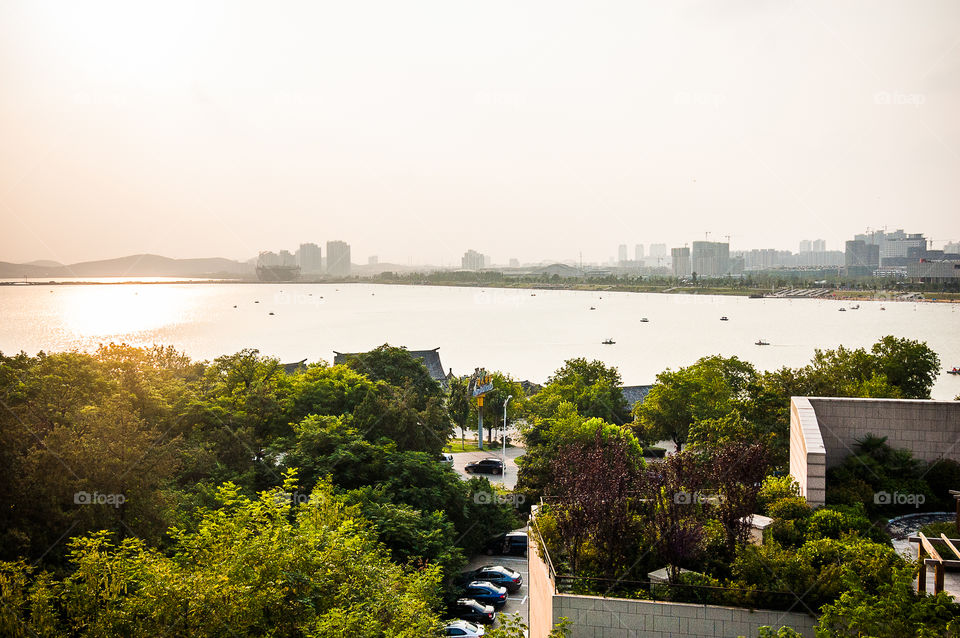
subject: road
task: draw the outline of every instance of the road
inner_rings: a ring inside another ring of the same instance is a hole
[[[468,474],[464,469],[467,463],[489,457],[501,458],[502,447],[496,446],[482,451],[462,452],[456,452],[456,443],[454,443],[453,457],[454,461],[453,467],[462,478],[469,478],[473,476],[485,476],[494,484],[503,484],[506,489],[510,490],[514,489],[517,479],[517,468],[515,460],[526,451],[523,447],[515,446],[506,448],[505,472],[503,476],[486,474]]]

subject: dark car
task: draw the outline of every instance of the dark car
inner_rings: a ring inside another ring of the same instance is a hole
[[[511,593],[515,592],[520,589],[523,581],[520,573],[506,567],[499,565],[485,565],[477,569],[463,573],[460,578],[461,582],[468,583],[471,581],[485,581],[501,587],[504,587]]]
[[[512,555],[527,556],[528,538],[526,532],[510,532],[495,537],[486,542],[482,550],[488,555],[492,555],[496,554],[505,555]]]
[[[498,474],[502,475],[504,471],[504,465],[501,459],[491,457],[468,463],[465,467],[465,471],[469,473],[481,473]]]
[[[482,604],[475,599],[465,598],[459,598],[451,607],[451,614],[463,620],[485,624],[492,624],[496,618],[496,612],[493,606]]]
[[[491,605],[498,610],[506,604],[507,595],[507,591],[505,587],[501,587],[485,581],[472,581],[464,587],[464,597],[471,598],[484,605]]]

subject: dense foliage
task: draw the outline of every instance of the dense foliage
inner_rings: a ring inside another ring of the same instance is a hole
[[[714,445],[733,440],[762,441],[770,451],[773,465],[785,472],[789,450],[789,398],[796,396],[927,398],[940,368],[939,358],[925,343],[886,335],[869,349],[848,349],[842,346],[834,350],[816,350],[811,364],[797,369],[784,368],[770,372],[759,372],[750,364],[735,357],[706,356],[688,367],[662,372],[644,402],[635,405],[632,426],[638,438],[645,443],[668,439],[679,449],[689,445]]]
[[[817,636],[852,636],[957,635],[960,607],[945,595],[917,595],[910,584],[916,567],[896,553],[875,517],[904,511],[903,504],[883,502],[883,493],[919,495],[934,510],[950,503],[948,491],[960,482],[960,466],[946,459],[926,465],[870,436],[860,443],[855,454],[829,473],[828,506],[812,511],[785,472],[789,443],[789,397],[799,395],[927,398],[940,367],[938,357],[924,343],[887,336],[868,349],[817,350],[809,366],[761,373],[736,357],[708,356],[683,369],[662,372],[644,401],[633,408],[633,423],[621,422],[596,412],[587,381],[569,373],[587,368],[583,362],[573,361],[557,374],[546,395],[531,397],[531,421],[524,433],[528,449],[521,463],[520,486],[546,498],[534,525],[560,577],[559,586],[565,591],[823,613]],[[680,450],[661,461],[643,457],[643,446],[667,438]],[[760,544],[749,542],[749,516],[761,512],[773,518]],[[665,567],[669,585],[651,584],[647,574]],[[604,380],[608,388],[616,374],[592,376]],[[796,635],[785,628],[772,635]]]
[[[36,635],[224,635],[220,622],[235,628],[231,635],[263,635],[268,622],[277,626],[274,635],[424,635],[436,629],[442,591],[471,554],[490,536],[518,526],[514,508],[486,497],[496,491],[484,477],[463,481],[437,458],[453,429],[445,393],[404,349],[383,346],[340,367],[318,363],[289,373],[278,361],[248,349],[207,363],[194,362],[171,348],[140,349],[111,344],[95,352],[0,356],[0,560],[3,636],[21,620]]]

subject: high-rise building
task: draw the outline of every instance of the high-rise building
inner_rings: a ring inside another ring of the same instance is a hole
[[[302,243],[297,253],[298,262],[301,269],[301,274],[320,274],[322,271],[322,251],[321,247],[314,243]]]
[[[634,251],[634,259],[638,262],[642,262],[644,258],[644,244],[636,244]]]
[[[912,253],[916,255],[922,255],[926,250],[927,242],[923,234],[906,234],[901,228],[891,233],[887,233],[880,246],[880,262],[881,266],[894,265],[904,265]]]
[[[960,242],[949,242],[945,244],[945,245],[943,250],[945,254],[960,254]]]
[[[671,248],[671,255],[673,275],[676,277],[686,277],[690,276],[692,271],[691,264],[690,247],[683,247],[681,248]]]
[[[326,271],[328,275],[336,277],[349,276],[351,272],[351,252],[350,245],[342,241],[336,240],[326,242],[327,262],[327,266]]]
[[[482,254],[472,249],[468,249],[464,254],[461,260],[461,267],[465,270],[481,270],[487,265],[489,258]]]
[[[812,242],[812,251],[817,253],[821,253],[826,252],[825,240],[821,239],[817,239]]]
[[[370,255],[372,256],[368,256],[368,260],[367,261],[368,265],[376,265],[379,263],[379,259],[377,255]]]
[[[730,272],[729,249],[729,243],[702,241],[696,241],[692,243],[691,258],[691,267],[693,272],[702,277],[713,277],[726,275]]]
[[[799,252],[802,253],[812,252],[812,242],[809,240],[801,240],[799,244]]]
[[[666,244],[659,243],[650,244],[649,256],[652,258],[662,258],[667,256],[666,248]]]
[[[622,263],[627,261],[627,244],[620,244],[618,248],[618,261]]]
[[[845,246],[845,268],[848,275],[869,275],[880,266],[880,246],[877,244],[872,244],[860,239],[846,241]]]
[[[279,265],[286,267],[297,267],[297,261],[295,256],[287,250],[281,250],[279,254]]]
[[[876,230],[872,231],[868,229],[866,233],[855,235],[854,241],[862,241],[867,245],[875,245],[879,247],[880,266],[903,265],[911,259],[911,255],[922,255],[926,249],[927,242],[923,234],[906,234],[902,228],[891,232],[883,230]]]
[[[258,266],[271,267],[282,265],[280,256],[271,251],[261,251],[258,256],[257,264]]]
[[[517,268],[521,265],[518,258],[510,258],[509,261],[509,267],[512,268]]]

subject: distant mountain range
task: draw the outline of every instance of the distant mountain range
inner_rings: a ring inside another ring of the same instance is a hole
[[[221,258],[173,259],[157,255],[143,254],[105,260],[84,262],[66,265],[53,261],[41,260],[20,264],[0,262],[0,278],[16,278],[117,277],[129,276],[134,277],[234,278],[255,277],[255,270],[252,264]]]

